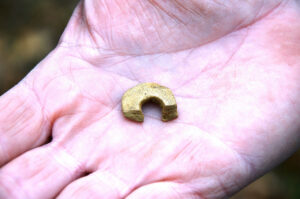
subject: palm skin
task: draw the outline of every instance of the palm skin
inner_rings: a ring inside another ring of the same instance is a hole
[[[300,106],[299,94],[300,72],[300,21],[300,8],[297,1],[262,1],[221,3],[217,1],[101,1],[82,1],[77,8],[57,48],[47,57],[19,84],[0,99],[0,141],[1,145],[0,156],[0,198],[188,198],[226,198],[275,166],[299,148]],[[145,118],[144,123],[131,122],[122,116],[120,103],[123,92],[141,82],[156,82],[172,89],[177,101],[179,118],[170,122],[161,122],[158,110],[148,106],[144,108]],[[54,137],[49,143],[45,144],[50,136]]]

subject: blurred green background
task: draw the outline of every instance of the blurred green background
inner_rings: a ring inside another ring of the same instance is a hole
[[[78,2],[77,0],[44,0],[40,1],[36,0],[0,0],[0,95],[16,84],[20,80],[44,57],[55,47],[71,15],[73,10]],[[233,197],[233,199],[300,199],[300,151],[299,151],[278,167],[244,189]]]

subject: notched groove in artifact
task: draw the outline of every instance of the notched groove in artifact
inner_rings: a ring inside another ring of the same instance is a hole
[[[126,91],[122,98],[122,110],[125,117],[131,120],[138,122],[144,122],[144,115],[142,111],[142,105],[148,101],[152,101],[159,104],[162,109],[162,121],[169,121],[175,119],[178,115],[177,110],[177,106],[175,98],[171,90],[168,88],[155,83],[142,83]]]

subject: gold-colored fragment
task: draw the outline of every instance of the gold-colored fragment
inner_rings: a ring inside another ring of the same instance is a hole
[[[122,110],[125,117],[131,120],[138,122],[144,122],[144,116],[142,110],[142,106],[145,102],[152,101],[159,104],[162,109],[162,121],[169,121],[175,119],[178,115],[177,110],[177,106],[175,98],[171,90],[168,88],[155,83],[142,83],[125,92],[122,98]]]

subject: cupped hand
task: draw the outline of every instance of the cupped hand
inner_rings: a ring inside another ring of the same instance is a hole
[[[300,147],[300,1],[291,0],[218,1],[214,0],[172,1],[150,0],[87,0],[79,3],[57,47],[24,78],[21,82],[0,98],[0,198],[20,199],[64,198],[124,198],[128,199],[145,198],[223,198],[228,197],[287,158]],[[170,88],[176,97],[179,117],[175,120],[165,123],[160,120],[160,112],[154,104],[144,107],[145,121],[141,123],[132,122],[123,117],[120,104],[124,91],[142,82],[155,82]]]

